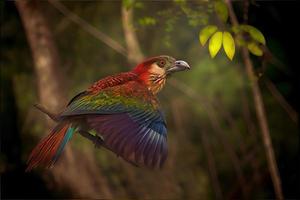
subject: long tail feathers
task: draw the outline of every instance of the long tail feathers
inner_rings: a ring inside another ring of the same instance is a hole
[[[51,132],[48,136],[41,140],[41,141],[32,151],[27,162],[28,164],[26,171],[29,171],[38,166],[49,167],[51,167],[57,161],[63,150],[66,144],[70,139],[72,136],[75,130],[75,128],[71,127],[71,124],[63,123],[61,123],[56,126]]]

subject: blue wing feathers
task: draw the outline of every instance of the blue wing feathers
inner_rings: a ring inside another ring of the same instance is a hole
[[[90,116],[88,121],[91,127],[93,127],[103,138],[108,147],[115,151],[116,154],[121,156],[128,160],[131,155],[134,154],[135,163],[141,163],[145,165],[150,167],[161,166],[165,159],[166,155],[165,145],[166,141],[165,138],[167,134],[164,121],[160,121],[163,117],[155,117],[157,121],[145,120],[141,121],[140,118],[132,119],[130,114],[125,113],[120,114],[100,115]],[[137,113],[144,119],[145,114]]]
[[[154,168],[156,164],[159,160],[159,157],[160,155],[158,151],[160,150],[161,142],[161,137],[163,136],[159,135],[158,136],[157,141],[155,149],[153,156],[152,163],[151,163]]]
[[[150,165],[151,161],[151,157],[150,155],[153,148],[153,143],[154,145],[155,139],[154,141],[156,133],[153,130],[152,133],[149,137],[147,146],[146,146],[143,154],[145,155],[144,160],[147,165]]]
[[[136,146],[135,155],[136,155],[136,159],[142,162],[143,160],[142,161],[143,157],[143,151],[145,147],[145,143],[147,142],[147,134],[150,134],[148,133],[152,131],[149,129],[147,129],[144,134],[141,138]]]
[[[154,165],[156,164],[154,163],[153,162],[154,158],[157,147],[157,143],[158,145],[160,135],[159,134],[155,134],[154,138],[154,142],[152,148],[151,147],[151,151],[149,155],[149,158],[150,156],[151,160],[149,160],[149,165],[153,166]]]
[[[75,128],[71,127],[69,127],[63,139],[63,140],[60,145],[53,159],[53,160],[55,163],[61,154],[64,148],[67,143],[71,138],[75,130]]]
[[[166,159],[167,155],[166,140],[166,138],[164,137],[162,138],[161,149],[161,153],[160,166],[162,166]]]

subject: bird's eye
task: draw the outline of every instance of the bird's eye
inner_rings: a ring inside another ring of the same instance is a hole
[[[164,68],[165,62],[164,60],[160,60],[158,63],[158,66],[162,68],[163,66]]]

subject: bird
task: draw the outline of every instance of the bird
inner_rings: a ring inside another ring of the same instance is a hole
[[[164,86],[168,77],[173,73],[190,69],[189,64],[182,60],[177,60],[170,56],[162,55],[149,58],[137,65],[130,71],[121,73],[103,78],[93,84],[83,92],[81,92],[72,98],[64,109],[58,114],[53,114],[41,105],[37,104],[36,107],[47,115],[57,123],[47,136],[40,141],[32,151],[28,159],[26,171],[30,171],[39,166],[46,168],[51,168],[58,160],[67,144],[76,132],[94,143],[96,147],[104,147],[135,166],[153,169],[161,169],[167,157],[168,152],[167,147],[167,127],[165,117],[158,99],[157,94]]]

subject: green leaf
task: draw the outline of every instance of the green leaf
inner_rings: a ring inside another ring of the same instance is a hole
[[[209,42],[209,51],[212,58],[214,58],[219,51],[222,45],[222,39],[223,33],[219,31],[215,33],[214,34],[211,38]]]
[[[238,34],[241,30],[240,26],[238,25],[233,25],[231,28],[231,29],[233,33]]]
[[[223,34],[223,47],[228,58],[231,60],[233,59],[235,52],[235,43],[233,38],[231,34],[231,33],[225,31]]]
[[[226,22],[228,18],[228,10],[226,4],[225,5],[224,1],[217,1],[214,3],[214,7],[215,11],[220,19],[224,22]]]
[[[265,45],[266,43],[266,41],[264,35],[256,28],[252,26],[248,25],[240,25],[240,28],[244,31],[249,33],[252,38],[256,41]]]
[[[237,37],[236,36],[235,41],[238,46],[246,46],[247,44],[246,40],[242,37]]]
[[[262,50],[256,42],[252,42],[248,43],[247,47],[251,53],[257,56],[261,56],[263,55],[263,51]]]
[[[201,32],[199,34],[199,40],[202,46],[204,46],[211,35],[215,33],[217,30],[218,29],[217,26],[211,25],[209,25],[207,26],[201,30]]]

